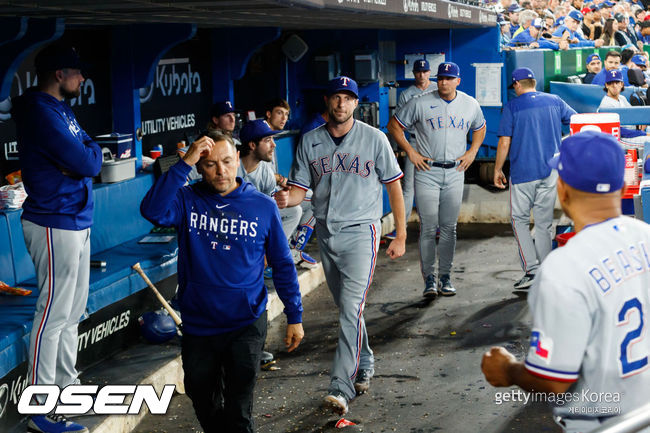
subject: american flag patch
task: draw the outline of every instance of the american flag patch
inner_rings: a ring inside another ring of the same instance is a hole
[[[223,245],[223,249],[226,250],[230,250],[231,248],[231,246],[229,245]]]

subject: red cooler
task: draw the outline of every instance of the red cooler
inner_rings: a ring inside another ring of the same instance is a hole
[[[617,140],[620,139],[620,116],[616,113],[585,113],[581,114],[575,114],[571,116],[570,123],[570,127],[571,135],[584,131],[595,131],[610,134],[617,138]]]

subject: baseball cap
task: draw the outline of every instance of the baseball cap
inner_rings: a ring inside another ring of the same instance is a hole
[[[614,70],[607,70],[605,73],[605,82],[608,83],[618,81],[623,81],[623,79],[621,71],[616,69],[612,69]]]
[[[631,59],[634,64],[641,66],[647,66],[646,59],[646,58],[644,55],[636,54]]]
[[[450,62],[443,62],[438,66],[437,77],[449,77],[460,78],[460,70],[457,64]]]
[[[344,76],[339,76],[329,81],[328,88],[328,96],[336,93],[345,91],[350,93],[354,95],[358,100],[358,87],[356,81],[348,77]]]
[[[584,131],[571,136],[562,141],[558,152],[548,163],[551,168],[557,169],[560,177],[565,183],[578,190],[590,193],[607,193],[617,191],[623,187],[624,177],[625,157],[622,149],[617,140],[611,135],[594,131]]]
[[[542,29],[544,26],[544,21],[540,18],[535,18],[531,23],[532,26],[538,29]]]
[[[212,106],[211,113],[212,117],[219,117],[225,114],[231,113],[235,111],[234,107],[230,101],[221,101],[216,103]]]
[[[594,11],[590,8],[592,7],[585,7],[580,11],[583,15],[587,15],[585,14],[589,13]]]
[[[586,64],[588,64],[592,62],[595,59],[601,60],[600,55],[596,53],[591,53],[593,54],[588,55],[586,59]]]
[[[426,59],[422,59],[414,62],[413,68],[413,72],[417,72],[428,71],[430,70],[430,66],[428,61]]]
[[[573,19],[576,21],[580,22],[583,20],[583,16],[582,13],[576,10],[571,10],[568,15],[568,17]]]
[[[43,72],[54,71],[67,68],[80,70],[87,69],[89,65],[81,61],[74,47],[60,43],[56,43],[48,46],[40,51],[36,56],[34,61],[34,65],[37,72]]]
[[[614,6],[615,4],[609,1],[606,1],[602,3],[605,7],[609,7],[610,8]]]
[[[271,136],[279,133],[283,131],[276,131],[272,129],[266,120],[261,119],[257,119],[249,122],[244,125],[240,131],[240,139],[242,144],[246,145],[252,141],[257,141],[268,136]]]
[[[564,25],[565,17],[559,17],[555,22],[554,26],[557,27]]]
[[[510,5],[507,10],[508,13],[514,13],[519,12],[523,10],[524,9],[517,4],[518,3],[514,3]]]
[[[625,18],[625,15],[619,12],[614,15],[614,19],[619,22],[623,22]]]
[[[533,72],[531,69],[524,67],[516,69],[512,72],[512,79],[511,84],[509,88],[513,87],[515,82],[525,79],[534,79],[535,77]]]

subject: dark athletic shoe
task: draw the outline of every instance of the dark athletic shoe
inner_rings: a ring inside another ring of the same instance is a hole
[[[435,275],[431,274],[426,277],[425,282],[425,288],[423,292],[423,297],[430,299],[434,299],[437,297],[438,293]]]
[[[534,274],[526,273],[521,279],[514,284],[514,289],[517,290],[528,289],[533,283],[535,276]]]
[[[341,416],[346,414],[348,411],[348,399],[343,393],[339,391],[335,391],[325,397],[324,402],[325,406],[329,408],[334,412]]]
[[[442,296],[452,296],[456,295],[456,290],[453,286],[450,280],[450,276],[448,275],[441,275],[440,280],[440,287],[439,291]]]
[[[368,391],[369,387],[370,378],[372,377],[372,369],[359,369],[356,376],[354,384],[355,392],[356,390],[357,395],[361,395],[366,393]]]

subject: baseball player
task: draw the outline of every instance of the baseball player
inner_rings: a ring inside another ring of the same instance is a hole
[[[414,97],[422,95],[433,91],[437,89],[436,83],[430,81],[430,67],[429,63],[425,58],[414,62],[412,71],[415,78],[415,83],[400,93],[399,99],[396,109],[398,110]],[[402,182],[403,193],[405,206],[405,217],[407,222],[413,208],[414,192],[414,167],[410,159],[405,158],[404,163],[404,176]],[[415,139],[415,129],[409,128],[409,143],[414,147],[416,146]],[[394,239],[395,235],[395,231],[385,236],[387,238]]]
[[[518,68],[512,72],[512,83],[509,87],[514,89],[518,97],[508,102],[503,110],[498,131],[499,138],[495,165],[494,185],[505,190],[506,178],[502,170],[508,155],[510,159],[510,200],[511,222],[519,251],[519,255],[524,276],[514,284],[514,289],[524,289],[530,287],[539,266],[551,250],[553,214],[556,194],[555,189],[557,174],[548,166],[547,161],[556,153],[561,141],[563,124],[567,125],[575,111],[558,96],[535,91],[536,82],[533,71],[528,68]],[[531,210],[534,214],[535,226],[535,239],[534,243],[529,229]]]
[[[363,313],[367,293],[372,280],[378,252],[382,211],[382,184],[386,185],[397,228],[397,236],[388,247],[387,253],[392,259],[404,255],[406,234],[403,199],[399,179],[403,176],[387,138],[381,131],[353,118],[353,113],[358,104],[358,84],[348,77],[342,76],[329,81],[326,103],[328,110],[328,122],[303,136],[297,150],[296,159],[290,175],[289,188],[277,193],[275,197],[279,207],[292,206],[300,203],[310,187],[313,191],[313,203],[317,237],[327,282],[339,311],[339,339],[332,369],[330,373],[331,379],[325,403],[340,414],[346,414],[350,400],[368,390],[370,379],[374,372],[374,356],[369,346]]]
[[[460,82],[460,68],[453,62],[445,62],[438,65],[438,90],[414,98],[395,113],[388,126],[389,131],[408,156],[417,170],[415,174],[415,196],[421,223],[419,240],[420,246],[421,269],[425,282],[424,297],[435,298],[438,294],[438,285],[435,274],[436,244],[436,228],[440,227],[439,254],[440,295],[454,296],[456,291],[451,282],[450,276],[456,241],[456,226],[461,204],[464,181],[464,172],[472,163],[485,136],[486,128],[484,117],[477,101],[463,92],[456,89]],[[405,138],[404,129],[415,128],[417,148],[413,148]],[[467,134],[473,130],[471,147],[467,150]]]
[[[93,200],[92,179],[101,169],[102,153],[100,148],[79,125],[71,108],[63,99],[78,97],[83,82],[82,63],[73,47],[60,44],[53,44],[40,51],[34,61],[38,79],[38,87],[29,89],[20,97],[13,99],[12,117],[15,121],[23,180],[28,196],[23,206],[22,222],[25,242],[35,267],[39,291],[29,344],[28,369],[28,382],[33,385],[57,385],[62,388],[79,382],[76,368],[78,323],[85,311],[89,287],[90,245],[90,228],[93,222]],[[35,415],[30,417],[27,428],[32,432],[88,432],[86,428],[53,413],[49,415]],[[37,400],[43,405],[45,399],[41,395]]]
[[[642,337],[647,333],[647,314],[650,303],[650,227],[643,222],[621,215],[621,190],[623,186],[625,159],[619,144],[611,135],[590,131],[573,135],[562,142],[559,153],[548,163],[558,170],[557,193],[564,212],[573,220],[577,234],[563,247],[551,252],[541,266],[528,300],[533,317],[533,326],[526,361],[520,362],[503,347],[494,347],[482,357],[482,370],[488,382],[497,387],[519,386],[525,390],[539,392],[564,393],[573,385],[572,392],[560,395],[564,404],[557,407],[554,412],[566,432],[586,432],[594,429],[611,416],[625,413],[647,403],[650,386],[650,340]]]

